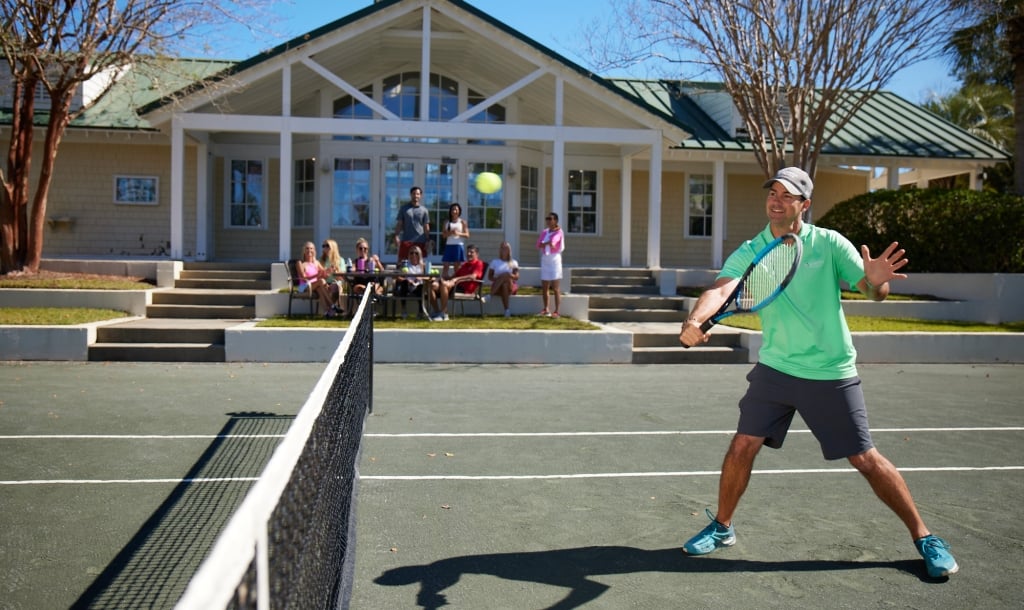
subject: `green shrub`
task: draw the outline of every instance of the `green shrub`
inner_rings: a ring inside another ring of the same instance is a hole
[[[1024,273],[1024,197],[989,192],[939,189],[911,189],[893,191],[885,190],[864,194],[838,204],[815,224],[840,231],[858,247],[865,243],[875,256],[895,240],[906,250],[909,263],[905,269],[909,272],[978,273]]]

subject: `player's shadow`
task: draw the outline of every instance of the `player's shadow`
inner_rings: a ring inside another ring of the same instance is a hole
[[[257,476],[295,416],[266,413],[228,413],[228,421],[179,483],[102,572],[70,607],[74,610],[108,608],[141,608],[170,607],[178,600],[195,570],[212,545],[223,524],[251,486],[251,482],[193,482],[198,479],[226,479]],[[255,434],[258,438],[229,438]]]
[[[804,560],[796,561],[759,561],[718,557],[687,557],[679,547],[651,550],[620,546],[594,546],[548,551],[471,555],[442,559],[429,564],[398,567],[388,570],[375,579],[374,583],[386,586],[402,586],[421,583],[417,598],[418,606],[425,609],[436,609],[448,604],[443,590],[455,585],[464,574],[484,574],[508,580],[531,582],[569,589],[568,595],[547,610],[565,610],[581,606],[601,596],[610,587],[589,578],[593,576],[650,572],[682,573],[751,572],[828,572],[880,568],[901,570],[927,580],[922,562],[913,560],[883,561]]]

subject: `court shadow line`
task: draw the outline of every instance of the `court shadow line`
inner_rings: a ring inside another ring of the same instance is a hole
[[[118,608],[162,607],[174,606],[198,565],[208,552],[223,523],[248,490],[252,483],[192,483],[190,479],[247,476],[259,471],[253,462],[265,462],[279,442],[278,438],[256,439],[243,446],[227,437],[233,435],[283,433],[294,419],[293,415],[256,412],[234,412],[226,414],[229,418],[213,440],[167,497],[98,576],[71,606],[71,610]]]
[[[651,550],[622,546],[591,546],[557,550],[469,555],[441,559],[429,564],[395,567],[384,572],[372,582],[384,586],[404,586],[421,583],[416,602],[420,608],[434,610],[448,604],[443,591],[455,585],[464,574],[483,574],[514,581],[532,582],[569,589],[567,596],[546,610],[565,610],[578,607],[600,597],[609,587],[588,577],[592,576],[646,572],[684,573],[801,572],[831,571],[887,568],[902,571],[928,581],[922,561],[916,560],[880,561],[811,560],[762,561],[721,557],[691,557],[684,554],[679,547]]]

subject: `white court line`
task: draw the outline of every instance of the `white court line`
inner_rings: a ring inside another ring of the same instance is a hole
[[[0,440],[89,440],[106,439],[129,440],[148,440],[152,439],[160,440],[217,439],[248,439],[271,438],[282,438],[286,435],[282,434],[255,434],[207,435],[194,434],[188,435],[184,434],[174,435],[123,435],[101,434],[66,435],[0,435]]]
[[[586,479],[603,478],[679,477],[719,476],[720,470],[709,471],[643,472],[534,475],[364,475],[360,476],[360,481],[420,481],[465,480],[477,481],[500,480]],[[1024,471],[1024,466],[996,466],[994,467],[928,467],[898,468],[902,472],[998,471]],[[830,469],[801,469],[755,470],[751,474],[764,475],[809,474],[842,474],[857,473],[855,468],[832,468]]]
[[[675,435],[731,435],[735,433],[734,429],[727,430],[659,431],[556,432],[494,433],[365,433],[364,438],[461,438],[484,437],[563,437],[586,436],[652,436]],[[941,428],[872,428],[871,433],[941,432],[1024,431],[1024,427],[945,427]],[[791,429],[789,433],[810,433],[809,429]]]
[[[730,435],[735,433],[734,429],[726,430],[684,430],[638,431],[526,432],[424,433],[366,433],[363,438],[484,438],[507,437],[539,437],[637,436],[698,435]],[[243,439],[284,438],[283,434],[259,434],[215,435],[189,434],[165,435],[115,435],[111,434],[53,435],[0,435],[0,440],[176,440],[203,439]],[[1017,432],[1024,431],[1024,427],[1009,426],[1005,427],[934,427],[912,428],[873,428],[870,432],[877,433],[940,432]],[[794,434],[811,432],[806,429],[793,429],[788,432]]]
[[[667,477],[718,476],[720,471],[629,472],[535,475],[362,475],[359,480],[368,481],[438,481],[461,480],[471,481],[571,479]],[[0,481],[0,485],[49,485],[72,484],[92,485],[115,484],[192,483],[255,482],[259,477],[227,477],[221,478],[165,479],[144,479],[80,480],[66,479],[46,480]],[[953,472],[976,471],[1024,471],[1024,466],[994,466],[990,467],[922,467],[898,468],[902,472]],[[754,470],[752,474],[765,475],[816,474],[848,474],[858,472],[851,468],[825,468],[823,469],[798,469]]]
[[[120,479],[98,480],[84,480],[66,479],[44,480],[4,481],[0,481],[0,485],[40,485],[63,484],[98,485],[113,484],[130,484],[203,483],[236,482],[255,482],[259,477],[224,477],[220,478],[191,478],[183,479],[177,478],[155,479]]]

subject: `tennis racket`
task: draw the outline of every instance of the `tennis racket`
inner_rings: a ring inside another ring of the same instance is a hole
[[[802,244],[796,234],[788,233],[771,241],[758,252],[742,276],[739,283],[719,310],[701,325],[701,331],[705,333],[721,320],[738,313],[749,313],[756,312],[770,304],[783,292],[794,276],[799,266],[802,255]]]

